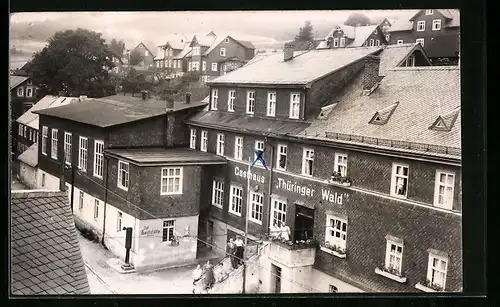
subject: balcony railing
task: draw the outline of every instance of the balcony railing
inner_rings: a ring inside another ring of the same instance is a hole
[[[317,244],[314,240],[302,241],[294,242],[290,241],[286,241],[275,239],[271,241],[269,257],[274,260],[288,267],[292,267],[307,266],[314,264],[315,255]]]

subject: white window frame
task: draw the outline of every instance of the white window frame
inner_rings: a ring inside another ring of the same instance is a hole
[[[226,38],[225,41],[225,43],[229,43],[229,38]]]
[[[404,44],[404,41],[400,39],[398,40],[397,41],[397,45],[401,45]]]
[[[414,56],[413,54],[409,56],[405,62],[406,66],[407,67],[414,67],[415,65],[415,54]]]
[[[33,96],[32,93],[32,88],[27,88],[26,91],[26,97],[32,97]]]
[[[375,46],[380,46],[380,41],[378,38],[375,42]]]
[[[218,133],[217,136],[217,141],[216,154],[221,156],[225,156],[224,155],[225,137],[223,133]]]
[[[104,141],[99,140],[95,140],[94,143],[94,162],[93,175],[98,178],[102,179],[103,178],[104,166]]]
[[[338,292],[338,288],[336,286],[329,284],[329,293],[336,293]]]
[[[282,144],[278,144],[277,148],[276,167],[279,170],[286,170],[287,162],[287,145]],[[281,167],[280,163],[281,159],[284,155],[285,162],[285,166],[283,167]]]
[[[447,272],[449,260],[449,258],[444,256],[435,254],[436,253],[429,252],[428,265],[427,275],[427,279],[435,284],[437,284],[442,287],[443,292],[446,286]],[[433,277],[433,271],[439,272],[439,273],[443,274],[443,280],[442,285],[438,283],[435,283]],[[440,262],[445,262],[445,268],[439,267],[435,267],[433,262],[434,258],[438,260],[438,265],[442,263]]]
[[[188,71],[192,71],[192,64],[189,60],[188,63]]]
[[[94,199],[94,220],[98,220],[99,216],[99,207],[100,203],[98,199]]]
[[[241,217],[242,210],[243,204],[243,187],[239,185],[235,185],[231,184],[230,187],[230,201],[229,205],[228,212]]]
[[[385,37],[386,41],[389,42],[390,42],[390,34],[386,34]]]
[[[20,97],[24,96],[24,89],[21,87],[19,87],[17,91],[17,96]]]
[[[65,164],[70,165],[71,165],[72,157],[72,133],[68,132],[65,132],[64,137],[64,152]]]
[[[423,21],[417,21],[417,32],[423,32],[425,31],[426,23],[426,22],[422,20]]]
[[[162,167],[161,170],[161,178],[160,191],[160,195],[179,195],[183,193],[183,167]],[[176,186],[175,181],[178,180],[177,189],[175,189]],[[167,181],[164,183],[165,179]]]
[[[282,224],[286,224],[287,208],[287,203],[286,199],[274,197],[271,200],[271,204],[270,225],[275,227],[279,226],[278,222],[281,222]],[[280,207],[281,204],[281,209]]]
[[[225,57],[226,55],[226,48],[222,47],[220,49],[220,56]]]
[[[370,39],[369,42],[369,46],[374,46],[374,42],[375,43],[374,39]]]
[[[216,73],[217,69],[217,63],[212,63],[211,66],[212,71],[215,71]]]
[[[442,23],[441,19],[434,19],[432,22],[432,31],[437,31],[441,30],[441,21]]]
[[[398,242],[394,240],[387,238],[386,248],[385,265],[385,269],[392,269],[397,271],[397,275],[400,276],[402,275],[403,260],[404,250],[404,245],[402,241]],[[396,247],[394,251],[392,251],[392,246]],[[398,250],[399,247],[400,253]]]
[[[310,148],[303,148],[302,167],[302,175],[312,177],[314,174],[314,149]],[[307,171],[307,163],[308,161],[312,161],[311,168],[311,173],[310,175]]]
[[[207,152],[208,142],[208,131],[206,130],[202,130],[201,132],[201,136],[200,151],[205,152]]]
[[[420,44],[423,48],[424,47],[425,39],[423,38],[417,38],[416,40],[416,44]]]
[[[393,163],[391,181],[391,196],[406,199],[408,194],[409,186],[409,165],[400,163]],[[396,193],[396,189],[398,182],[398,178],[400,178],[404,181],[406,178],[406,190],[404,195],[401,195]],[[403,172],[404,172],[405,167],[407,170],[407,175],[401,174],[397,174],[398,167],[400,167]]]
[[[175,220],[164,220],[162,224],[162,242],[168,242],[173,241],[174,238],[175,240]],[[165,239],[165,230],[167,235]]]
[[[236,94],[236,90],[229,90],[228,93],[228,111],[230,112],[234,112],[234,105]]]
[[[130,183],[130,166],[128,162],[123,162],[125,161],[118,160],[118,168],[117,166],[118,171],[117,182],[117,186],[121,189],[128,191],[128,190]],[[126,184],[122,184],[122,181],[126,182],[124,183]]]
[[[276,92],[268,92],[267,95],[267,102],[266,115],[268,116],[275,117],[276,115]]]
[[[428,9],[426,10],[425,11],[425,15],[433,15],[434,14],[434,10],[432,9]]]
[[[80,136],[79,139],[79,158],[78,167],[82,172],[86,172],[87,171],[88,155],[88,139],[89,138]],[[85,144],[86,146],[84,147],[81,145]]]
[[[334,168],[335,171],[341,173],[342,177],[346,177],[348,173],[348,155],[343,153],[335,153]],[[345,161],[339,162],[339,158],[342,158],[343,161],[345,157]],[[340,167],[340,171],[339,169]]]
[[[193,55],[200,55],[200,51],[201,53],[200,47],[193,47],[193,49],[192,47]]]
[[[22,136],[23,126],[24,125],[20,124],[18,126],[18,135],[21,136]]]
[[[215,179],[213,180],[212,193],[212,205],[214,206],[222,209],[224,200],[224,182],[221,180]]]
[[[84,206],[84,200],[85,196],[83,191],[80,190],[79,193],[79,209],[80,211],[83,210]]]
[[[190,129],[190,148],[192,149],[196,149],[196,129],[192,129],[194,128]]]
[[[346,241],[347,243],[347,233],[348,223],[347,219],[343,218],[334,215],[326,214],[326,225],[325,238],[325,242],[329,242],[330,246],[336,246],[346,251],[347,246]],[[331,222],[333,219],[333,227]],[[333,231],[333,236],[332,234]]]
[[[263,210],[264,204],[264,197],[262,193],[255,192],[251,192],[250,199],[250,206],[248,206],[248,213],[249,211],[248,218],[249,220],[255,223],[262,225]]]
[[[206,61],[202,61],[202,71],[206,71]]]
[[[25,137],[26,139],[27,135],[27,128],[28,130],[27,126],[23,126],[23,137]]]
[[[117,227],[116,232],[120,232],[123,231],[122,225],[123,213],[119,211],[117,211]]]
[[[299,119],[300,115],[300,106],[301,94],[299,93],[291,93],[290,96],[290,107],[289,118],[292,119]]]
[[[54,129],[54,127],[51,131],[51,158],[55,160],[59,159],[58,158],[58,129]]]
[[[247,97],[246,110],[246,114],[251,114],[252,116],[255,112],[255,104],[256,106],[255,99],[255,91],[247,91]]]
[[[255,152],[259,150],[264,151],[265,145],[264,141],[258,140],[256,140],[254,144],[254,161],[257,157],[257,154]],[[262,166],[263,166],[262,162],[260,160],[256,162],[255,165]]]
[[[456,177],[454,172],[443,171],[438,169],[436,172],[435,181],[434,202],[434,206],[450,210],[454,209],[453,208],[454,197],[455,179]],[[440,187],[444,187],[444,192],[442,196],[443,198],[443,203],[440,202]],[[443,183],[440,179],[441,175],[445,175],[445,182]],[[452,183],[447,182],[449,177],[452,177]]]
[[[235,143],[234,154],[234,158],[238,160],[243,160],[243,137],[239,136],[235,136]]]
[[[340,40],[340,45],[338,46],[342,47],[345,47],[346,45],[346,41],[345,37],[341,37]]]
[[[46,126],[42,126],[42,143],[41,150],[43,155],[47,155],[47,151],[48,137],[48,127]]]
[[[334,38],[333,43],[333,47],[339,47],[339,38]]]
[[[217,110],[218,98],[218,89],[212,89],[211,105],[211,109],[213,110]]]

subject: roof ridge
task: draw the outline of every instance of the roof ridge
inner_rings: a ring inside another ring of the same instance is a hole
[[[32,190],[12,190],[11,193],[11,199],[28,198],[50,197],[65,197],[67,196],[66,192],[63,192],[59,190],[38,189],[34,189]]]

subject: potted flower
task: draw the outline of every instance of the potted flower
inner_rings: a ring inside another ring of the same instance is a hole
[[[433,283],[428,279],[426,279],[426,284],[425,282],[426,287],[430,288],[436,291],[443,291],[443,290],[442,286],[439,285],[435,283]]]
[[[342,185],[345,186],[349,186],[351,185],[351,181],[346,177],[342,177],[341,182]]]

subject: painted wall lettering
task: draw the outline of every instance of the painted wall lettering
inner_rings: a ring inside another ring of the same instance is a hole
[[[290,180],[285,180],[281,178],[277,178],[278,181],[277,188],[299,194],[299,195],[309,197],[314,197],[316,190],[312,188],[298,184],[297,182],[293,182]],[[326,201],[337,204],[342,205],[344,199],[348,198],[348,194],[344,193],[332,192],[327,189],[321,188],[321,200]]]
[[[256,174],[248,171],[239,169],[239,167],[235,167],[235,175],[245,178],[251,178],[249,179],[257,182],[264,183],[265,183],[265,177],[261,175]]]
[[[146,236],[152,236],[159,235],[161,233],[160,229],[150,229],[150,226],[144,226],[142,230],[140,232],[141,235]]]

